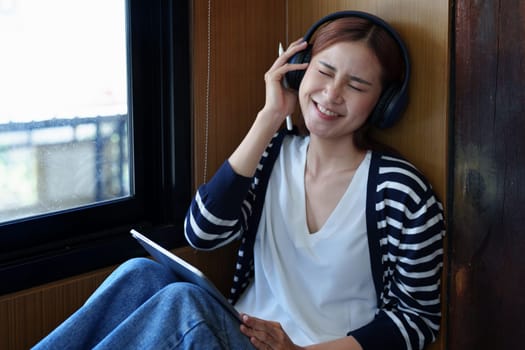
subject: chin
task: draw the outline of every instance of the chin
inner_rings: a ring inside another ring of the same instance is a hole
[[[320,138],[332,138],[339,134],[340,129],[339,131],[338,129],[327,125],[319,125],[319,123],[310,123],[306,122],[305,126],[311,136],[315,135],[316,136]]]

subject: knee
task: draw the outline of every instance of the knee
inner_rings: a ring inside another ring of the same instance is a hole
[[[214,310],[214,305],[210,295],[199,287],[187,282],[179,282],[166,285],[156,295],[155,302],[160,309],[165,310],[170,310],[169,313],[173,315],[176,314],[186,315],[183,318],[189,317],[192,321],[209,321],[210,313],[217,314],[211,310]]]
[[[203,319],[208,321],[212,319],[216,322],[222,320],[225,314],[229,314],[229,311],[223,306],[208,292],[192,283],[186,282],[179,282],[166,285],[158,293],[159,298],[164,305],[163,307],[174,307],[177,309],[183,308],[186,313],[192,314],[197,318],[202,317]]]
[[[171,273],[171,271],[155,261],[148,258],[144,258],[133,258],[128,260],[118,267],[113,274],[120,279],[132,280],[136,281],[137,280],[143,281],[143,283],[149,283],[153,281],[157,283],[166,284],[176,280],[175,275]]]
[[[182,327],[179,329],[193,329],[196,333],[203,332],[209,336],[219,336],[217,340],[224,344],[229,343],[231,339],[229,339],[232,334],[238,334],[239,321],[209,293],[203,289],[191,283],[183,282],[178,282],[166,286],[158,293],[155,298],[159,312],[166,312],[172,323]],[[233,348],[225,345],[220,348]],[[210,338],[209,342],[214,342]]]
[[[201,292],[201,288],[198,287],[191,283],[187,282],[179,281],[181,282],[168,284],[163,288],[162,293],[167,295],[174,296],[178,298],[182,297],[193,296],[191,295],[198,296]]]
[[[162,299],[170,303],[170,301],[177,301],[176,305],[177,304],[192,305],[197,308],[201,307],[206,308],[207,301],[210,295],[199,287],[198,287],[191,283],[185,282],[178,282],[169,284],[163,287],[160,293],[162,295]]]
[[[141,257],[137,258],[133,258],[126,261],[119,266],[118,270],[128,273],[138,274],[142,274],[147,273],[160,268],[158,263],[148,258]]]

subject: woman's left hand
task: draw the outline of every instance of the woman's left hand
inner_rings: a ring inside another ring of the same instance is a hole
[[[261,350],[275,349],[286,350],[298,350],[302,348],[294,344],[283,329],[279,323],[260,319],[244,314],[243,313],[242,318],[243,323],[240,327],[241,332],[250,338],[250,340],[256,349]]]

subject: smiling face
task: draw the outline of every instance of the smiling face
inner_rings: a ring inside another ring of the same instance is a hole
[[[381,65],[372,50],[363,41],[343,41],[332,45],[314,55],[306,71],[299,89],[299,102],[306,125],[311,135],[331,139],[345,137],[352,137],[354,131],[364,124],[377,102],[382,90],[381,77]]]

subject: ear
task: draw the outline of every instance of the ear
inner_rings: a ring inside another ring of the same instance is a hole
[[[297,70],[293,71],[287,72],[285,77],[287,81],[289,87],[295,90],[298,90],[301,82],[304,76],[305,70]],[[311,50],[312,46],[309,44],[306,49],[300,51],[293,56],[289,59],[288,63],[295,64],[309,63],[311,59]]]

